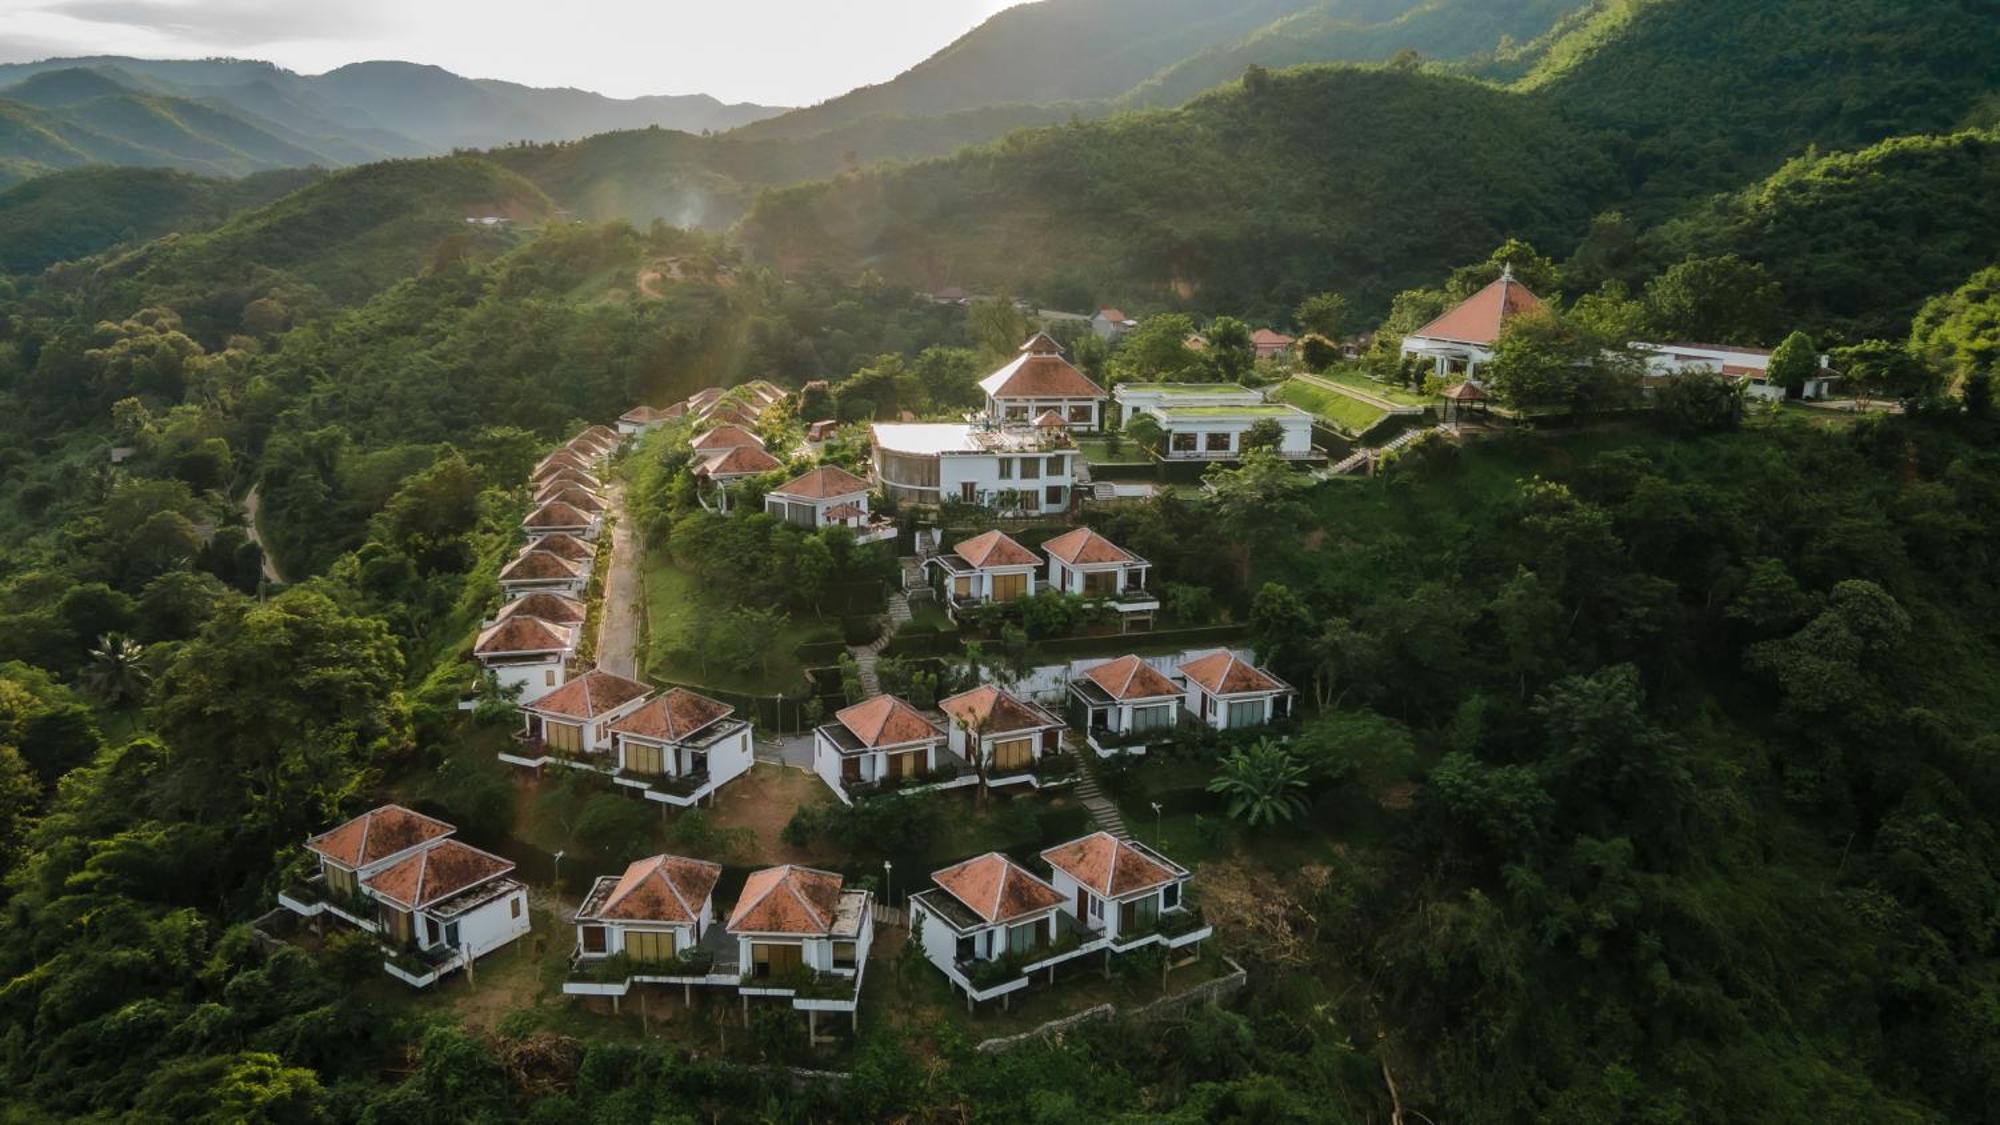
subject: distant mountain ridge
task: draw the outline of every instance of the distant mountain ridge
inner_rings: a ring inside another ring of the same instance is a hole
[[[0,65],[0,186],[38,172],[103,163],[174,168],[217,177],[312,164],[335,166],[522,142],[565,141],[612,130],[659,128],[699,133],[734,128],[782,111],[774,107],[723,103],[705,94],[618,99],[576,89],[543,89],[502,81],[465,78],[437,67],[397,62],[359,62],[319,76],[301,75],[268,63],[244,60],[146,60],[115,55]]]

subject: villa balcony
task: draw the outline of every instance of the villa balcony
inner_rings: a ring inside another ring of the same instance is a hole
[[[378,931],[377,906],[374,900],[361,893],[346,894],[330,888],[321,874],[282,889],[278,895],[279,905],[306,918],[331,914],[365,932],[374,933]]]

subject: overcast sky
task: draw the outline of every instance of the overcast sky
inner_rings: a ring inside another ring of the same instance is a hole
[[[435,64],[470,77],[502,78],[542,86],[574,86],[620,96],[700,92],[728,100],[803,105],[898,74],[1014,0],[421,0],[0,0],[0,61],[25,61],[53,56],[115,54],[162,58],[229,56],[270,60],[299,72],[318,73],[356,60],[395,59]]]

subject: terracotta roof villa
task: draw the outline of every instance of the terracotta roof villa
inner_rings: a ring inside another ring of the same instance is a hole
[[[1045,334],[1038,334],[1023,345],[1015,359],[985,378],[978,384],[988,399],[988,420],[998,426],[1030,426],[1036,418],[1052,413],[1064,427],[1093,431],[1101,425],[1102,406],[1109,396],[1105,390],[1064,359],[1060,345]]]
[[[837,525],[849,527],[862,544],[895,538],[896,526],[890,520],[870,517],[870,482],[838,466],[822,464],[765,493],[765,511],[795,526],[815,528]]]
[[[892,695],[880,695],[837,712],[833,721],[815,728],[813,769],[843,802],[851,803],[855,795],[876,787],[916,782],[938,771],[941,765],[954,764],[943,748],[948,733],[906,701]],[[976,783],[976,777],[956,775],[945,784]]]
[[[870,490],[869,482],[862,478],[837,466],[825,465],[813,469],[772,490],[769,494],[808,500],[832,499],[867,494]]]
[[[484,661],[513,656],[569,652],[575,645],[575,630],[570,626],[552,623],[524,615],[517,615],[508,618],[483,631],[475,641],[473,652]]]
[[[413,986],[422,987],[527,933],[530,927],[525,886],[511,877],[513,862],[458,841],[450,824],[396,805],[384,805],[307,841],[306,847],[319,858],[320,873],[301,886],[288,887],[277,895],[280,907],[321,923],[327,917],[377,936],[385,947],[384,971]]]
[[[587,563],[593,561],[598,553],[595,546],[567,533],[558,532],[544,536],[524,546],[522,554],[538,551],[554,554],[572,562]]]
[[[560,500],[554,500],[543,504],[523,518],[522,525],[531,535],[564,532],[588,538],[594,537],[598,522],[596,517]]]
[[[1143,753],[1151,731],[1164,735],[1178,725],[1185,693],[1164,674],[1137,656],[1130,655],[1092,666],[1070,682],[1070,693],[1087,717],[1085,742],[1100,755],[1119,752]]]
[[[1047,709],[989,684],[943,699],[939,705],[950,721],[947,746],[950,753],[977,766],[981,778],[988,786],[1027,785],[1038,789],[1048,785],[1066,785],[1075,779],[1065,771],[1050,771],[1045,778],[1042,767],[1046,759],[1063,753],[1062,739],[1068,723]]]
[[[1226,649],[1181,663],[1175,674],[1187,684],[1187,708],[1203,722],[1217,729],[1239,729],[1264,725],[1289,713],[1291,700],[1297,694],[1291,686]]]
[[[845,889],[842,875],[793,864],[753,872],[746,881],[725,928],[737,941],[737,962],[743,970],[743,989],[792,997],[798,1008],[797,984],[807,978],[842,986],[836,1003],[812,1005],[833,1010],[854,1011],[872,937],[872,896],[866,891]],[[817,1038],[815,1017],[809,1017],[809,1034]]]
[[[960,612],[987,602],[1003,602],[1035,595],[1037,589],[1036,574],[1041,568],[1041,557],[1002,532],[994,529],[963,541],[927,560],[925,566],[954,620]]]
[[[1442,379],[1458,374],[1477,381],[1481,369],[1493,359],[1493,350],[1507,321],[1543,308],[1542,302],[1513,276],[1511,266],[1506,266],[1500,278],[1434,320],[1404,338],[1401,348],[1402,356],[1432,361],[1437,375]]]
[[[520,706],[524,724],[517,738],[519,745],[498,755],[503,762],[537,770],[551,763],[612,773],[618,768],[613,724],[640,706],[652,693],[651,687],[641,682],[595,668]]]

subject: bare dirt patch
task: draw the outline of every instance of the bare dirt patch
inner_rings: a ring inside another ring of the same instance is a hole
[[[747,830],[754,839],[747,851],[762,863],[810,863],[820,859],[812,851],[785,844],[780,833],[798,809],[827,803],[835,799],[817,776],[790,768],[759,762],[749,773],[720,789],[709,813],[711,823],[718,828]]]

